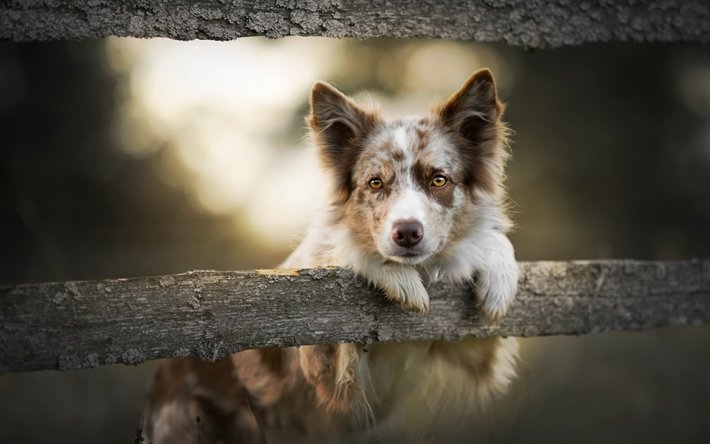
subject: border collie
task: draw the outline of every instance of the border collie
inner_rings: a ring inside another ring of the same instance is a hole
[[[308,122],[321,163],[331,180],[329,203],[311,226],[303,242],[280,267],[303,268],[322,266],[347,266],[379,288],[390,301],[424,315],[429,309],[428,284],[439,280],[475,281],[475,303],[493,323],[505,314],[516,292],[519,269],[506,233],[511,224],[505,213],[504,168],[509,154],[507,144],[509,131],[502,120],[503,104],[498,100],[492,72],[484,68],[473,74],[455,94],[425,117],[384,120],[377,111],[363,108],[327,83],[317,82],[312,89]],[[513,377],[517,348],[516,340],[495,337],[484,339],[468,338],[456,343],[437,341],[369,345],[368,350],[357,344],[314,345],[297,348],[248,350],[212,364],[194,359],[165,361],[156,375],[145,418],[148,440],[154,443],[259,442],[408,441],[443,416],[484,404],[490,396],[505,389]]]

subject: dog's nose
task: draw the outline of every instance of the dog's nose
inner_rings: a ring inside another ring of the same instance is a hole
[[[421,223],[417,221],[413,221],[398,221],[393,224],[392,235],[394,242],[403,247],[412,247],[418,244],[424,236],[423,227]]]

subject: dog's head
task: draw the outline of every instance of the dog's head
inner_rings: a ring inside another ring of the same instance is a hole
[[[311,113],[307,121],[312,130],[323,165],[333,178],[333,198],[338,215],[349,228],[360,246],[367,251],[397,262],[415,264],[427,260],[470,231],[477,200],[483,194],[498,195],[502,189],[504,164],[507,156],[506,141],[506,128],[500,119],[504,108],[497,98],[494,79],[490,71],[484,69],[473,74],[463,87],[427,117],[386,121],[375,112],[363,109],[333,87],[325,83],[317,83],[313,88],[311,98]]]

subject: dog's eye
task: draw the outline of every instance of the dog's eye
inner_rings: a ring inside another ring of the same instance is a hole
[[[431,185],[435,187],[442,187],[447,183],[447,179],[445,177],[441,176],[435,176],[432,180]]]
[[[369,186],[373,189],[381,189],[383,185],[383,183],[381,179],[377,178],[374,178],[369,181]]]

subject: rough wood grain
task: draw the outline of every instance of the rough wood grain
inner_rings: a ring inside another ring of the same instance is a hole
[[[556,47],[591,42],[625,41],[688,42],[710,42],[710,3],[706,0],[667,0],[662,2],[650,0],[589,0],[585,1],[467,0],[460,1],[412,0],[396,2],[381,0],[287,0],[255,1],[131,0],[127,1],[95,0],[0,0],[0,38],[19,41],[69,39],[112,36],[165,37],[184,40],[195,39],[228,40],[246,36],[281,37],[291,35],[370,38],[383,36],[396,37],[428,37],[473,40],[481,42],[499,41],[532,47]]]
[[[519,294],[510,312],[499,325],[489,325],[476,310],[470,285],[439,283],[431,286],[431,311],[427,318],[408,313],[386,302],[381,294],[345,269],[277,270],[235,272],[199,271],[167,276],[109,280],[21,285],[0,287],[0,368],[1,372],[46,369],[78,369],[113,363],[136,364],[155,358],[196,356],[212,360],[246,348],[348,341],[357,342],[439,339],[456,340],[465,335],[529,336],[596,333],[612,330],[639,330],[671,325],[710,324],[710,261],[656,262],[624,261],[522,262]]]

